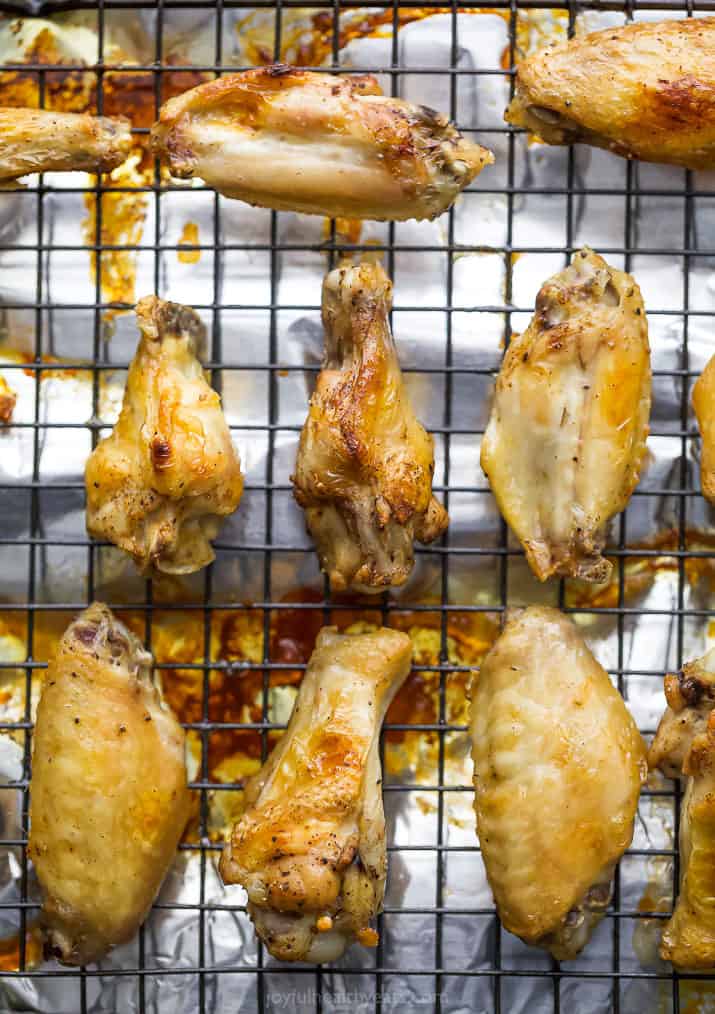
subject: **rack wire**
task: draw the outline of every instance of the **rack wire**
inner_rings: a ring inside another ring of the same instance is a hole
[[[60,976],[76,986],[79,1011],[97,1010],[94,983],[135,978],[138,1011],[166,1009],[146,987],[156,975],[196,982],[196,1004],[201,1013],[236,1009],[218,1004],[213,993],[218,976],[249,976],[255,984],[254,1009],[338,1009],[331,971],[300,966],[289,971],[307,981],[304,999],[280,1000],[282,967],[270,961],[260,945],[255,963],[215,962],[207,945],[207,919],[237,907],[208,899],[207,876],[221,846],[212,841],[209,824],[209,795],[237,787],[213,781],[208,767],[211,735],[224,730],[257,730],[266,756],[270,732],[280,728],[269,716],[270,674],[304,665],[276,661],[271,654],[271,621],[286,609],[329,615],[369,607],[332,601],[326,582],[321,600],[286,604],[274,593],[272,561],[275,553],[312,553],[306,546],[275,541],[273,500],[291,488],[274,473],[276,438],[300,428],[280,420],[278,376],[318,368],[281,362],[277,314],[294,307],[279,300],[280,255],[289,251],[318,250],[335,259],[340,252],[365,249],[360,243],[342,243],[333,223],[328,240],[317,245],[281,241],[276,212],[271,213],[268,242],[250,245],[269,254],[269,301],[248,306],[223,300],[222,263],[228,253],[243,247],[223,240],[220,199],[214,195],[212,240],[192,249],[214,253],[213,288],[199,308],[211,316],[212,346],[208,365],[216,388],[230,372],[249,368],[267,375],[268,401],[265,422],[240,427],[266,434],[266,477],[245,487],[265,497],[264,540],[241,542],[216,540],[218,551],[255,553],[262,561],[261,596],[249,607],[263,616],[262,716],[258,723],[216,722],[209,710],[210,674],[234,665],[211,658],[212,613],[238,604],[215,599],[210,567],[193,602],[155,602],[150,581],[137,601],[108,604],[144,613],[146,643],[151,649],[155,611],[203,610],[203,662],[180,664],[202,675],[200,719],[184,724],[201,738],[201,762],[193,786],[201,798],[196,840],[184,843],[181,850],[200,857],[199,897],[189,904],[156,902],[155,910],[185,910],[199,921],[195,961],[157,968],[146,963],[146,930],[140,931],[136,963],[123,968],[73,970],[30,963],[25,939],[38,905],[31,891],[26,849],[32,729],[31,686],[33,672],[44,667],[35,646],[37,613],[78,611],[86,601],[46,601],[37,593],[45,550],[55,546],[87,551],[88,601],[94,599],[99,545],[83,537],[58,536],[43,530],[40,497],[46,485],[40,470],[41,441],[49,429],[65,429],[69,441],[82,429],[95,445],[103,424],[99,416],[100,374],[119,367],[104,357],[101,264],[103,254],[123,247],[103,242],[100,200],[93,245],[99,264],[93,304],[93,413],[85,424],[49,422],[41,416],[39,379],[47,370],[89,369],[85,361],[46,364],[43,319],[47,312],[88,310],[88,303],[48,298],[45,255],[79,248],[54,244],[45,229],[45,206],[57,191],[41,178],[36,188],[37,242],[27,247],[0,242],[0,261],[6,251],[22,249],[36,253],[35,299],[31,302],[2,301],[1,309],[34,311],[35,352],[30,362],[2,364],[4,369],[29,371],[37,378],[33,419],[12,424],[32,434],[33,475],[24,485],[31,517],[27,533],[0,532],[0,547],[16,547],[28,553],[28,582],[24,598],[0,589],[8,599],[1,609],[26,617],[25,712],[21,721],[0,724],[0,732],[24,736],[22,779],[3,788],[22,792],[22,837],[2,839],[0,845],[17,850],[22,868],[20,900],[0,904],[18,913],[19,963],[3,975],[30,981]],[[367,1010],[410,1009],[409,1002],[395,1008],[395,981],[421,982],[424,1009],[457,1010],[463,978],[476,983],[469,1002],[496,1014],[511,1009],[512,985],[520,979],[545,980],[551,984],[551,1010],[576,1010],[571,987],[602,983],[610,1010],[622,1011],[622,984],[643,978],[661,982],[669,989],[669,1007],[681,1010],[681,982],[696,978],[665,969],[622,967],[621,926],[643,918],[664,920],[669,914],[622,904],[619,877],[607,921],[613,926],[612,961],[601,967],[571,968],[535,959],[518,966],[504,962],[504,935],[491,905],[451,908],[444,890],[445,866],[455,854],[478,852],[478,845],[453,845],[444,840],[446,795],[471,792],[471,786],[449,784],[445,774],[445,738],[466,729],[447,720],[446,687],[448,675],[469,669],[449,661],[447,624],[451,614],[499,613],[508,606],[509,561],[522,553],[509,542],[502,522],[498,545],[452,545],[449,531],[438,544],[417,550],[438,568],[441,603],[383,599],[378,607],[385,623],[397,614],[439,613],[440,661],[423,669],[440,677],[439,711],[436,722],[392,723],[387,730],[421,732],[439,737],[437,783],[428,786],[386,782],[385,793],[431,792],[437,797],[436,841],[408,847],[434,858],[435,904],[427,907],[387,906],[383,918],[433,916],[433,963],[427,967],[394,966],[381,943],[371,960],[353,966],[357,983],[367,983]],[[710,549],[692,549],[687,540],[688,502],[700,495],[688,466],[689,446],[694,434],[687,407],[692,371],[687,347],[690,315],[715,316],[715,311],[690,307],[689,271],[696,258],[713,258],[715,251],[695,242],[695,200],[715,196],[715,190],[699,189],[686,171],[679,191],[639,185],[638,167],[629,163],[624,187],[587,187],[577,181],[572,150],[565,185],[533,186],[528,194],[565,198],[566,236],[563,246],[521,246],[514,237],[514,204],[527,190],[517,180],[515,149],[517,132],[505,126],[478,131],[486,145],[491,133],[508,135],[508,163],[504,185],[481,184],[479,193],[503,197],[508,211],[505,243],[489,249],[504,259],[504,303],[458,310],[500,315],[507,344],[514,314],[530,312],[512,302],[515,255],[532,252],[563,254],[564,264],[574,250],[575,203],[587,195],[624,200],[623,242],[599,252],[623,256],[627,270],[634,257],[671,255],[684,263],[682,304],[676,308],[648,307],[649,315],[683,320],[683,341],[678,365],[654,373],[681,386],[678,427],[653,427],[651,435],[679,439],[681,448],[678,484],[637,490],[634,496],[670,496],[677,504],[677,545],[666,554],[677,562],[677,606],[643,610],[626,602],[626,563],[636,553],[628,544],[627,514],[621,517],[610,553],[617,562],[618,592],[616,605],[570,606],[561,585],[560,604],[567,612],[615,617],[619,632],[617,661],[610,670],[622,691],[629,676],[662,678],[665,670],[630,667],[624,652],[624,627],[630,617],[648,615],[675,622],[677,663],[683,661],[685,622],[712,617],[711,609],[691,605],[685,593],[687,561],[714,558]],[[108,11],[155,10],[154,61],[129,69],[153,74],[156,111],[161,103],[163,74],[184,71],[221,74],[238,68],[224,62],[224,14],[232,8],[274,11],[274,57],[281,59],[283,11],[305,5],[305,0],[279,0],[269,3],[223,1],[96,2],[53,5],[0,2],[0,12],[35,14],[86,8],[97,11],[97,64],[74,69],[96,74],[97,112],[103,112],[105,75],[118,68],[104,62],[105,20]],[[444,377],[445,406],[442,424],[431,427],[443,446],[444,475],[435,488],[449,510],[450,498],[460,494],[489,495],[485,485],[464,484],[452,468],[451,445],[456,437],[480,438],[480,431],[454,425],[452,414],[455,377],[492,375],[490,369],[462,365],[453,354],[453,271],[456,255],[478,249],[456,241],[453,211],[448,212],[445,243],[427,248],[398,242],[392,225],[382,246],[391,275],[396,254],[419,250],[443,254],[447,263],[445,301],[437,306],[400,306],[399,311],[441,313],[444,324],[444,363],[411,369]],[[518,11],[546,7],[540,0],[490,0],[489,9],[505,12],[509,27],[509,58],[504,70],[473,70],[458,66],[458,14],[474,9],[451,0],[421,5],[451,15],[451,67],[401,66],[398,39],[402,0],[373,0],[370,8],[392,12],[391,62],[380,69],[397,95],[402,75],[449,75],[451,118],[456,118],[458,80],[469,75],[500,74],[513,81]],[[214,60],[201,66],[165,63],[164,26],[168,9],[214,11]],[[269,314],[265,363],[246,365],[223,362],[222,313],[249,309]],[[675,192],[685,200],[684,231],[666,245],[641,246],[635,224],[640,199],[672,197]],[[452,602],[450,565],[467,557],[494,557],[499,567],[497,603]],[[488,961],[479,968],[454,966],[443,929],[447,918],[492,920]],[[90,193],[147,192],[154,202],[154,234],[141,242],[153,254],[155,291],[161,292],[160,258],[180,247],[166,242],[162,230],[162,200],[176,189],[161,179],[157,169],[152,183],[124,188],[102,177]],[[643,3],[551,1],[548,7],[567,11],[570,29],[582,10],[703,14],[715,11],[713,0],[649,0]],[[342,70],[338,16],[365,6],[357,1],[313,0],[311,7],[333,16],[330,72]],[[23,63],[3,68],[36,74],[43,105],[48,74],[73,70],[69,64]],[[679,874],[675,848],[633,848],[628,856],[673,858],[673,885]],[[76,494],[84,488],[80,479],[53,483],[52,490]],[[678,789],[648,788],[643,797],[672,796],[677,820]],[[638,547],[638,558],[662,558],[662,549]],[[362,1010],[366,1004],[353,998],[343,1005]],[[1,497],[17,483],[2,482]],[[63,186],[61,195],[86,192]],[[341,976],[350,981],[350,967],[341,967]],[[391,859],[400,848],[389,844]]]

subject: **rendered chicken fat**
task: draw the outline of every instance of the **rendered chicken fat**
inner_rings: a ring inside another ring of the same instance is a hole
[[[293,482],[295,497],[305,510],[307,523],[315,541],[322,568],[329,574],[334,589],[372,593],[405,583],[413,567],[415,538],[426,544],[441,535],[448,523],[447,513],[432,495],[433,442],[415,417],[406,392],[389,323],[393,287],[379,264],[364,262],[357,266],[339,267],[326,277],[323,288],[323,317],[326,345],[326,358],[310,402],[309,413],[301,435]]]
[[[674,913],[664,930],[660,949],[661,958],[684,970],[709,970],[715,967],[715,648],[703,657],[685,665],[679,674],[666,676],[665,691],[668,707],[661,720],[649,753],[649,764],[671,778],[683,778],[685,782],[680,818],[680,886]]]
[[[246,811],[236,826],[221,859],[220,872],[226,884],[240,883],[248,892],[248,910],[259,936],[278,960],[334,961],[354,939],[375,945],[368,924],[381,908],[387,869],[378,736],[387,707],[409,672],[412,650],[408,635],[385,627],[372,633],[340,634],[332,626],[321,630],[296,700],[288,728],[259,772],[246,784],[245,792]]]
[[[515,95],[505,115],[506,121],[532,131],[549,144],[587,143],[626,157],[699,169],[715,168],[715,18],[695,18],[662,22],[640,22],[576,37],[563,43],[547,46],[518,64]]]
[[[526,942],[548,949],[558,960],[572,959],[581,950],[609,905],[614,867],[631,841],[640,788],[646,776],[645,745],[620,695],[584,643],[572,622],[555,608],[534,606],[508,616],[504,630],[486,657],[473,685],[471,726],[477,824],[484,863],[502,924]]]
[[[209,385],[196,354],[205,337],[204,327],[193,309],[148,296],[137,304],[136,312],[142,336],[128,375],[121,415],[111,435],[100,442],[88,459],[85,475],[87,495],[87,528],[94,538],[107,539],[131,554],[141,572],[190,573],[204,567],[215,558],[211,542],[219,530],[221,518],[235,511],[242,495],[243,478],[218,395]]]
[[[494,158],[488,150],[463,138],[446,117],[430,109],[383,95],[374,77],[339,77],[278,65],[225,76],[191,90],[165,103],[152,133],[156,153],[167,159],[172,175],[184,178],[198,176],[224,195],[265,207],[338,217],[394,220],[434,218],[448,208],[467,184]]]
[[[510,342],[497,379],[493,406],[481,449],[481,464],[503,515],[523,545],[532,570],[542,582],[555,573],[596,582],[607,580],[612,566],[601,554],[607,521],[625,507],[637,483],[646,446],[650,408],[651,378],[647,325],[640,291],[632,276],[612,268],[595,252],[585,249],[576,254],[570,266],[547,281],[536,298],[536,313],[525,333]]]
[[[129,941],[141,924],[171,864],[190,811],[190,798],[185,767],[183,731],[163,700],[151,676],[152,657],[104,605],[94,603],[68,627],[47,670],[34,732],[28,855],[32,859],[43,893],[42,921],[50,950],[64,962],[75,966],[99,960],[110,948]]]

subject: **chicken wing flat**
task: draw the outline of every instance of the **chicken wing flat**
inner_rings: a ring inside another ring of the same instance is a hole
[[[426,543],[438,537],[448,525],[447,513],[431,494],[434,465],[433,441],[414,416],[404,385],[389,322],[393,287],[379,264],[364,262],[357,266],[339,267],[326,276],[323,288],[323,320],[326,338],[326,360],[318,378],[301,437],[293,481],[295,497],[306,513],[307,523],[315,541],[322,568],[329,574],[334,589],[373,593],[405,583],[413,567],[413,539]]]
[[[591,250],[582,249],[566,269],[545,282],[537,297],[535,314],[527,330],[510,342],[497,379],[491,415],[481,448],[481,463],[502,513],[524,547],[531,568],[541,581],[556,574],[597,582],[607,579],[612,565],[601,556],[608,519],[624,509],[639,478],[648,433],[651,376],[647,325],[639,288],[631,276],[613,268]]]
[[[64,171],[109,172],[121,164],[129,155],[131,147],[130,122],[122,117],[114,118],[22,108],[0,108],[0,183],[13,181],[27,174],[50,171]]]
[[[701,485],[702,493],[711,503],[715,504],[715,356],[712,356],[693,388],[692,401],[701,434]]]
[[[472,687],[472,733],[477,826],[486,872],[503,925],[526,942],[547,949],[559,960],[571,959],[579,953],[609,906],[615,865],[631,842],[640,788],[647,772],[644,743],[619,694],[570,621],[555,608],[534,606],[508,617],[503,632],[486,657]]]
[[[685,791],[681,806],[680,823],[680,887],[675,910],[663,933],[660,950],[661,957],[681,969],[703,970],[715,968],[715,711],[715,650],[711,650],[703,657],[685,665],[679,674],[665,676],[665,693],[668,705],[660,723],[649,753],[650,768],[658,768],[668,777],[685,779]]]
[[[248,893],[248,910],[258,934],[272,954],[280,960],[331,961],[339,957],[354,939],[371,946],[378,939],[368,923],[382,907],[387,867],[378,736],[387,707],[409,672],[412,648],[408,635],[385,627],[374,632],[349,635],[327,626],[321,630],[298,693],[288,728],[260,771],[245,785],[246,810],[221,858],[220,869],[225,884],[241,884]]]
[[[225,196],[268,208],[339,217],[396,220],[433,218],[449,208],[460,192],[494,158],[488,150],[463,138],[445,116],[430,109],[383,95],[374,77],[339,77],[278,65],[226,76],[201,85],[164,103],[153,131],[154,151],[167,160],[172,175],[182,178],[198,176]]]
[[[582,142],[603,148],[621,156],[697,169],[715,168],[715,24],[709,17],[655,23],[641,22],[599,31],[545,47],[518,65],[515,94],[504,118],[516,126],[527,128],[548,143],[558,145]]]
[[[184,732],[163,700],[151,676],[152,657],[103,604],[94,603],[67,628],[49,665],[38,709],[34,737],[28,855],[32,859],[43,893],[42,918],[50,951],[66,964],[79,965],[99,960],[110,949],[131,939],[144,919],[172,862],[191,807],[184,757]]]
[[[186,574],[200,569],[215,559],[211,541],[217,534],[221,518],[235,511],[241,498],[243,478],[217,392],[210,387],[196,353],[206,337],[202,322],[191,308],[147,296],[135,307],[142,336],[128,375],[121,414],[112,434],[99,443],[88,460],[85,474],[87,497],[87,529],[94,538],[106,539],[130,553],[142,573]]]

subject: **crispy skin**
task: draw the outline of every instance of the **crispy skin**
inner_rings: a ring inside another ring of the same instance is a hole
[[[692,393],[692,401],[701,434],[701,485],[702,493],[711,503],[715,504],[715,356],[713,356],[694,385]]]
[[[201,85],[163,104],[152,135],[156,153],[167,160],[172,175],[183,178],[198,176],[221,193],[262,207],[338,217],[396,220],[433,218],[449,208],[463,188],[494,158],[488,150],[463,138],[443,114],[383,95],[373,77],[340,77],[277,65],[225,76]]]
[[[248,909],[258,934],[273,955],[280,960],[332,961],[341,955],[352,939],[369,940],[368,924],[381,908],[387,869],[378,736],[387,707],[409,672],[412,648],[408,635],[384,627],[372,633],[345,635],[330,626],[321,630],[298,694],[288,728],[261,770],[250,780],[245,789],[246,810],[222,856],[219,870],[225,883],[241,883],[248,893]]]
[[[660,950],[661,957],[681,969],[703,970],[715,968],[715,711],[715,651],[711,650],[703,657],[685,665],[679,674],[665,676],[665,691],[668,707],[663,715],[649,753],[649,764],[671,778],[684,777],[686,785],[680,814],[680,889],[674,913],[664,930]]]
[[[414,416],[404,385],[388,320],[393,287],[379,264],[364,262],[357,266],[340,267],[327,275],[323,288],[323,320],[326,338],[326,358],[311,399],[308,417],[302,431],[293,482],[296,499],[305,509],[307,522],[315,541],[322,568],[329,574],[334,589],[376,592],[405,583],[413,567],[413,539],[426,543],[438,537],[448,525],[448,515],[432,495],[431,483],[434,468],[433,441]]]
[[[29,853],[43,890],[42,919],[50,950],[66,964],[77,965],[97,961],[111,948],[130,940],[144,919],[171,863],[189,814],[190,800],[184,757],[184,733],[151,679],[152,657],[104,605],[95,602],[68,627],[47,670],[35,726],[31,792]]]
[[[235,511],[241,498],[243,478],[218,395],[209,385],[196,354],[204,339],[204,327],[193,309],[148,296],[137,303],[136,312],[142,335],[129,371],[121,415],[111,435],[100,442],[87,461],[85,476],[87,495],[87,529],[94,538],[107,539],[132,555],[141,573],[186,574],[200,569],[215,559],[210,540],[218,533],[221,518]]]
[[[503,632],[485,659],[472,689],[472,733],[477,824],[484,863],[502,923],[526,942],[548,949],[558,960],[572,959],[582,949],[609,904],[614,867],[631,841],[640,787],[646,776],[645,747],[620,695],[585,644],[572,622],[555,608],[534,606],[509,617]]]
[[[507,122],[528,129],[550,144],[589,143],[625,157],[700,169],[715,168],[715,21],[709,17],[657,23],[643,22],[603,30],[543,48],[522,62],[517,71],[515,95],[505,115]]]
[[[110,172],[127,158],[131,148],[130,122],[122,117],[114,118],[22,108],[0,108],[0,182],[9,182],[28,174],[49,171],[65,171]]]
[[[537,296],[535,315],[526,331],[510,343],[497,379],[493,407],[481,450],[481,462],[501,511],[523,545],[532,570],[542,582],[555,573],[597,582],[607,579],[612,565],[601,556],[607,521],[625,507],[638,480],[646,445],[650,407],[650,363],[646,321],[640,290],[631,276],[610,267],[601,257],[586,248],[576,254],[570,266],[547,281]]]

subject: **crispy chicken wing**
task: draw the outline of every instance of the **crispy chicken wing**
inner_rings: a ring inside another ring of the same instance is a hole
[[[448,525],[447,513],[432,495],[431,483],[434,468],[433,441],[414,416],[404,385],[388,320],[393,287],[379,264],[364,262],[357,266],[340,267],[327,275],[323,288],[323,320],[326,338],[326,355],[302,432],[293,481],[296,500],[305,508],[307,523],[315,540],[322,567],[330,576],[334,589],[376,592],[405,583],[413,567],[413,539],[426,543],[438,537]]]
[[[198,176],[221,193],[262,207],[338,217],[396,220],[433,218],[447,209],[466,185],[494,158],[489,151],[461,136],[445,116],[430,109],[383,95],[374,77],[339,77],[278,65],[226,76],[201,85],[165,103],[152,133],[156,153],[167,159],[172,175],[183,178]]]
[[[368,924],[381,908],[387,868],[378,735],[388,705],[410,670],[411,642],[406,634],[386,628],[349,636],[329,626],[321,630],[298,694],[288,728],[260,771],[247,783],[245,791],[246,810],[221,858],[220,871],[225,883],[239,883],[248,891],[248,909],[260,938],[278,960],[334,961],[355,938],[369,946],[377,940]]]
[[[555,573],[597,582],[607,579],[612,565],[601,556],[608,519],[624,509],[638,480],[646,445],[650,407],[650,365],[647,325],[639,288],[631,276],[613,268],[591,250],[582,249],[568,268],[546,281],[536,299],[536,313],[526,331],[508,345],[497,381],[491,416],[482,442],[481,462],[502,513],[522,543],[532,570],[542,582]]]
[[[692,401],[701,434],[701,485],[702,493],[711,503],[715,504],[715,356],[713,356],[694,385],[692,393]]]
[[[715,711],[715,649],[711,649],[705,656],[685,665],[679,674],[665,676],[665,691],[668,707],[663,715],[649,753],[649,765],[658,768],[669,778],[685,778],[685,791],[681,806],[680,825],[680,889],[674,913],[664,930],[660,950],[661,957],[682,969],[705,970],[715,968]]]
[[[35,726],[31,790],[29,853],[43,891],[42,919],[51,951],[65,963],[76,965],[97,961],[112,947],[129,941],[144,919],[170,865],[190,812],[190,799],[184,757],[184,733],[151,678],[152,657],[104,604],[93,603],[68,627],[47,670]]]
[[[715,168],[715,20],[707,17],[655,23],[642,21],[619,28],[610,28],[546,47],[518,64],[515,95],[505,115],[507,122],[528,129],[550,144],[587,143],[626,157],[699,169]]]
[[[61,113],[48,110],[17,108],[0,108],[0,183],[12,181],[31,173],[50,171],[65,171],[108,172],[120,165],[128,156],[131,146],[130,122],[122,117],[112,118],[73,113]]]
[[[94,538],[107,539],[131,554],[142,573],[161,572],[180,575],[198,570],[215,559],[211,543],[220,526],[220,519],[236,510],[242,494],[243,479],[218,394],[209,386],[197,355],[206,333],[193,309],[148,296],[137,304],[136,311],[142,337],[129,371],[121,415],[111,435],[100,442],[88,460],[85,473],[87,496],[87,529]]]
[[[528,943],[548,949],[558,960],[574,958],[583,947],[610,903],[614,868],[631,841],[640,787],[646,776],[645,747],[619,693],[585,644],[572,622],[555,608],[533,606],[508,617],[505,629],[486,657],[472,687],[472,733],[477,827],[486,871],[503,925]]]

